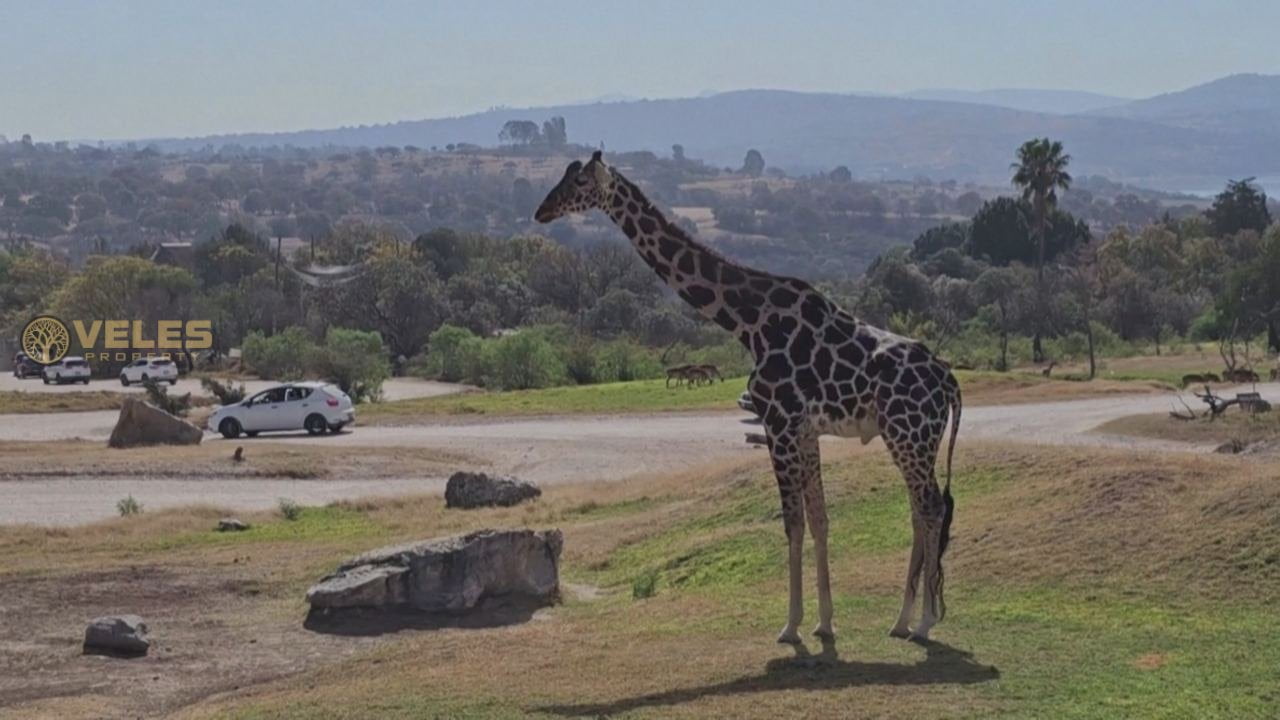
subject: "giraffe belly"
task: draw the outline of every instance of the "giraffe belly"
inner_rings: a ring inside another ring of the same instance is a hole
[[[874,410],[867,410],[860,419],[854,415],[838,420],[822,417],[814,424],[820,434],[831,435],[846,438],[859,438],[864,445],[879,436],[880,432]]]

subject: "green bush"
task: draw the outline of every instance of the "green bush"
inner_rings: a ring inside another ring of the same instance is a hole
[[[562,358],[565,363],[568,378],[572,383],[580,385],[593,384],[599,382],[597,362],[598,358],[596,344],[589,336],[581,335],[576,337],[562,352]]]
[[[119,515],[125,517],[140,514],[143,510],[143,506],[131,494],[117,502],[116,507]]]
[[[283,498],[278,498],[278,508],[280,513],[283,518],[289,521],[297,521],[301,516],[303,507],[291,499]]]
[[[652,351],[629,339],[620,339],[603,344],[597,352],[597,382],[628,381],[655,378],[663,375],[663,367]]]
[[[188,413],[191,407],[191,394],[187,393],[181,396],[171,396],[167,394],[167,389],[160,385],[157,380],[150,378],[143,382],[148,402],[155,407],[176,417],[183,417]]]
[[[329,328],[323,346],[312,350],[309,364],[316,374],[336,384],[357,403],[377,399],[381,396],[382,386],[390,374],[386,354],[379,333],[339,328]]]
[[[284,331],[268,337],[257,331],[251,332],[246,336],[242,345],[242,358],[244,363],[262,378],[283,381],[301,380],[306,369],[306,361],[314,353],[315,345],[302,327],[290,327]]]
[[[651,597],[656,594],[656,589],[658,578],[658,574],[656,570],[650,569],[634,579],[632,585],[633,599],[645,599]]]
[[[428,351],[426,355],[426,372],[431,376],[447,382],[460,382],[474,379],[483,375],[483,370],[477,371],[477,366],[483,364],[483,341],[466,328],[445,324],[431,334],[428,340]]]
[[[246,390],[243,384],[236,385],[229,381],[225,384],[213,378],[201,378],[201,385],[204,389],[217,398],[220,405],[232,405],[240,402],[245,398]]]
[[[490,358],[489,378],[496,389],[508,390],[543,388],[562,383],[567,378],[567,369],[563,360],[548,341],[538,333],[525,331],[503,337],[493,342]]]

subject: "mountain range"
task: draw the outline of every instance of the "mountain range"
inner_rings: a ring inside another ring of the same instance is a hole
[[[1220,188],[1227,178],[1258,176],[1265,185],[1280,185],[1280,75],[1231,75],[1181,91],[1138,100],[1074,91],[1030,90],[923,90],[896,96],[802,92],[782,90],[743,90],[676,99],[639,99],[521,109],[500,108],[465,116],[333,129],[148,141],[166,150],[190,150],[213,144],[321,146],[444,146],[449,143],[496,144],[500,128],[509,120],[565,117],[571,141],[616,150],[649,150],[665,156],[676,142],[684,146],[686,155],[736,169],[749,148],[759,149],[768,163],[795,173],[826,171],[838,165],[848,166],[857,177],[890,179],[923,176],[1005,184],[1016,147],[1030,137],[1047,136],[1064,141],[1076,175],[1097,175],[1169,191]]]

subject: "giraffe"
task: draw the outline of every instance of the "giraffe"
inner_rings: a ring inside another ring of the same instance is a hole
[[[639,187],[606,163],[598,150],[586,164],[574,160],[534,214],[535,220],[545,224],[567,214],[601,210],[619,226],[642,258],[679,297],[737,338],[750,352],[755,363],[747,387],[764,429],[779,492],[788,547],[789,603],[787,621],[777,641],[799,644],[798,628],[803,619],[802,559],[806,519],[813,539],[819,619],[813,634],[824,640],[834,640],[828,554],[828,523],[821,477],[819,435],[858,437],[865,445],[879,435],[905,480],[912,508],[913,546],[909,560],[902,607],[890,635],[923,641],[944,614],[942,558],[948,543],[955,503],[950,493],[951,463],[962,408],[959,386],[949,367],[920,342],[884,331],[858,320],[805,282],[744,267],[703,246],[669,220],[644,196]],[[940,491],[933,472],[949,412],[951,420],[945,487]],[[911,626],[922,573],[924,598],[920,623]]]

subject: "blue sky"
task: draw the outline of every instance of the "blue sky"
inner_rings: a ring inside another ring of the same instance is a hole
[[[1274,0],[1205,2],[1134,0],[915,2],[757,2],[753,0],[490,2],[479,0],[392,2],[257,0],[100,2],[56,0],[0,0],[0,133],[13,138],[27,131],[38,139],[108,139],[315,128],[454,115],[500,106],[542,105],[614,95],[669,97],[751,87],[890,92],[942,87],[973,89],[1020,87],[1090,90],[1126,96],[1145,96],[1179,89],[1235,72],[1280,73],[1279,3]]]

